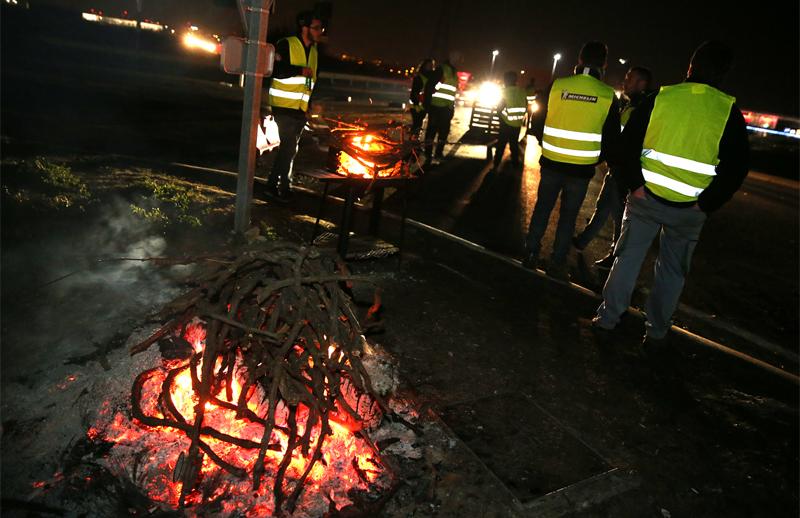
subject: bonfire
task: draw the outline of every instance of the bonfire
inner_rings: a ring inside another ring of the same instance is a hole
[[[171,352],[162,364],[143,372],[135,379],[131,396],[131,417],[117,411],[89,430],[90,438],[112,442],[118,454],[135,463],[135,478],[152,502],[196,514],[214,513],[253,516],[292,514],[301,507],[305,516],[347,506],[355,490],[379,495],[394,485],[392,474],[365,432],[391,411],[373,386],[362,359],[367,343],[345,287],[362,279],[349,274],[343,264],[310,248],[283,243],[246,251],[238,256],[218,257],[205,261],[216,266],[199,279],[197,287],[167,305],[158,316],[165,324],[145,340],[130,348],[133,355],[155,344],[171,344]],[[373,315],[380,304],[378,297],[367,315]]]

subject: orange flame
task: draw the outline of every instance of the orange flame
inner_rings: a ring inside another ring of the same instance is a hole
[[[173,481],[172,473],[182,452],[188,449],[191,440],[182,431],[166,427],[150,428],[134,422],[121,412],[114,413],[112,419],[107,401],[100,412],[108,421],[90,428],[86,435],[92,440],[102,439],[115,443],[113,451],[120,455],[137,455],[142,451],[150,451],[139,471],[146,474],[144,488],[151,500],[177,507],[182,483]],[[384,471],[368,445],[344,426],[330,420],[331,434],[325,439],[321,461],[316,463],[308,476],[299,504],[308,506],[321,505],[326,512],[331,497],[338,508],[350,504],[347,493],[354,488],[369,490],[368,486],[377,482]],[[273,515],[274,502],[270,483],[263,483],[258,491],[253,491],[252,480],[234,478],[205,455],[201,467],[202,481],[216,481],[216,486],[193,492],[186,500],[187,505],[200,504],[203,494],[221,497],[224,514],[239,513],[245,516]],[[141,405],[146,416],[163,417],[158,397],[171,367],[181,369],[169,387],[169,394],[175,407],[188,423],[193,423],[198,398],[193,391],[191,365],[168,365],[159,370],[144,383]],[[264,427],[260,423],[236,417],[236,411],[206,402],[203,425],[228,435],[257,443],[261,443]],[[257,457],[257,450],[244,448],[203,434],[202,439],[223,461],[252,472]],[[269,444],[278,444],[277,449],[267,449],[265,461],[276,470],[287,449],[288,437],[285,431],[289,409],[280,403],[276,410],[276,427],[272,432]],[[311,460],[295,449],[285,476],[287,482],[299,480]],[[246,399],[248,408],[260,416],[266,415],[268,404],[263,391],[259,386],[248,393]],[[195,349],[202,351],[206,334],[201,323],[187,325],[185,336]],[[236,404],[243,388],[234,375],[231,388],[232,396],[228,401],[224,387],[214,397]],[[304,434],[309,410],[300,404],[297,411],[298,435]],[[311,430],[311,446],[316,443],[319,433],[319,426]],[[332,345],[328,350],[329,358],[342,353]],[[200,377],[201,367],[197,366],[196,376]],[[236,366],[242,367],[240,357]]]

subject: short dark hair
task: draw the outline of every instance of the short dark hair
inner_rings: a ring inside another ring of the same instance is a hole
[[[303,11],[298,13],[296,19],[297,27],[299,28],[311,25],[313,19],[317,18],[312,11]]]
[[[629,69],[629,72],[637,75],[641,79],[645,81],[647,85],[646,88],[649,89],[652,83],[652,72],[647,68],[639,66],[634,66]]]
[[[591,67],[601,68],[605,65],[608,52],[606,44],[600,41],[589,41],[584,44],[579,53],[579,60],[581,64]]]
[[[724,78],[731,68],[733,63],[733,52],[731,48],[723,42],[716,40],[711,40],[703,43],[694,51],[691,61],[692,75],[718,81]]]
[[[512,86],[516,84],[518,76],[516,72],[512,71],[508,71],[504,73],[504,84],[507,86]]]

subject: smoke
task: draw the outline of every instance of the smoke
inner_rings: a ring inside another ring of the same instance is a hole
[[[173,271],[156,266],[148,261],[126,260],[165,256],[168,252],[168,245],[159,227],[133,215],[126,200],[117,199],[104,205],[102,212],[95,217],[82,219],[74,225],[54,225],[54,230],[66,228],[63,232],[54,231],[15,246],[3,248],[3,324],[2,371],[4,380],[16,380],[34,388],[40,381],[37,373],[57,368],[70,358],[88,354],[102,347],[121,333],[128,332],[180,291],[179,280]]]

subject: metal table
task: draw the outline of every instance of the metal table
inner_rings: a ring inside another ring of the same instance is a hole
[[[402,176],[373,179],[355,176],[346,176],[334,173],[321,171],[304,173],[308,176],[319,180],[324,187],[311,239],[312,243],[318,234],[320,220],[326,203],[331,185],[343,185],[346,189],[339,229],[337,251],[342,258],[346,256],[356,197],[359,191],[367,188],[372,192],[374,197],[369,219],[369,235],[377,236],[379,231],[384,191],[386,187],[395,188],[402,193],[402,206],[400,236],[398,249],[401,256],[403,243],[408,203],[407,188],[420,179],[415,176]]]

